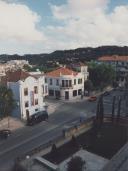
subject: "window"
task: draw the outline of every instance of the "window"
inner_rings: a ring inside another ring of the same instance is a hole
[[[38,105],[38,99],[35,99],[35,105]]]
[[[35,111],[38,111],[38,109],[35,109]]]
[[[82,84],[82,79],[78,79],[78,84]]]
[[[73,94],[74,97],[77,96],[77,90],[75,90],[74,89]]]
[[[45,91],[44,90],[44,85],[42,85],[43,95]]]
[[[37,94],[38,92],[38,87],[36,86],[34,86],[34,93]]]
[[[59,83],[59,80],[57,78],[56,80],[56,84],[58,87]]]
[[[29,104],[27,100],[25,103],[25,107],[29,107]]]
[[[28,88],[24,88],[24,96],[27,96],[28,94]]]
[[[45,83],[47,83],[47,78],[45,78]]]
[[[62,87],[64,87],[64,80],[62,80]]]
[[[72,85],[72,80],[69,80],[69,87],[73,86]]]
[[[48,91],[48,86],[46,84],[45,88],[45,92],[47,95]]]
[[[79,89],[78,91],[78,95],[82,95],[82,89]]]
[[[76,79],[74,79],[74,85],[76,85]]]
[[[49,90],[49,96],[54,96],[54,90]]]
[[[66,87],[68,87],[68,80],[66,80]]]
[[[50,85],[52,85],[52,79],[50,79]]]

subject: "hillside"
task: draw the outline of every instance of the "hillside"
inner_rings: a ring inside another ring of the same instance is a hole
[[[40,65],[45,64],[48,62],[58,61],[61,63],[69,63],[69,61],[88,61],[96,59],[101,56],[108,55],[114,55],[127,56],[128,54],[128,47],[126,46],[122,47],[116,46],[100,46],[102,47],[93,48],[87,47],[89,48],[81,48],[70,50],[61,50],[55,51],[49,54],[28,54],[21,56],[16,54],[14,55],[5,55],[7,54],[0,55],[0,61],[1,61],[5,62],[9,60],[22,59],[28,60],[30,63],[31,64],[35,64]]]

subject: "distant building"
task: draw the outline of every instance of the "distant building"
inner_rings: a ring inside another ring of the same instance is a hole
[[[5,82],[7,83],[7,87],[11,89],[13,91],[14,97],[17,103],[17,108],[13,111],[13,115],[21,118],[22,119],[26,119],[30,116],[38,112],[43,111],[45,110],[45,106],[44,97],[48,95],[48,86],[46,82],[45,84],[45,80],[44,76],[45,75],[39,74],[30,75],[29,73],[18,70],[19,71],[9,72],[8,72],[6,76],[3,80],[4,84]]]
[[[12,60],[8,61],[8,62],[3,64],[2,62],[0,65],[0,78],[5,75],[6,75],[6,72],[11,71],[15,71],[19,69],[21,69],[25,66],[23,65],[29,65],[29,62],[25,60]]]
[[[77,72],[81,72],[84,76],[84,80],[86,81],[87,80],[89,76],[88,67],[87,65],[81,62],[77,63],[73,63],[69,65],[69,67],[77,71]]]
[[[45,77],[48,84],[49,90],[49,96],[55,98],[59,99],[70,100],[82,97],[82,96],[84,93],[84,84],[85,78],[87,79],[84,74],[83,72],[77,72],[72,70],[65,67],[61,67],[51,72],[46,73]]]
[[[28,65],[30,63],[26,60],[11,60],[6,63],[9,65],[21,66],[22,67],[24,65]]]
[[[120,86],[124,86],[125,82],[125,78],[128,73],[128,56],[120,56],[115,55],[111,56],[104,56],[99,58],[98,61],[98,62],[102,63],[106,63],[112,65],[114,68],[116,72],[116,80],[118,81],[119,85]]]

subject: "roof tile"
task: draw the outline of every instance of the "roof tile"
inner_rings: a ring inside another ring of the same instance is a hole
[[[74,75],[75,76],[79,73],[77,72],[76,72],[70,69],[63,67],[60,68],[50,72],[46,73],[46,76],[55,77],[60,77],[62,75]]]

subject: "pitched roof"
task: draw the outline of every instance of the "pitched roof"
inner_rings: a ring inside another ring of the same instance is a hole
[[[32,76],[30,74],[21,70],[16,70],[18,71],[11,72],[7,72],[6,77],[7,82],[16,82],[20,80],[25,80],[27,77]]]
[[[112,56],[105,56],[98,58],[98,61],[122,61],[123,62],[128,61],[128,56],[122,56],[114,55]]]
[[[60,77],[62,75],[74,75],[75,76],[79,73],[77,72],[76,72],[70,69],[63,67],[60,68],[50,72],[46,73],[46,76],[55,77]]]

